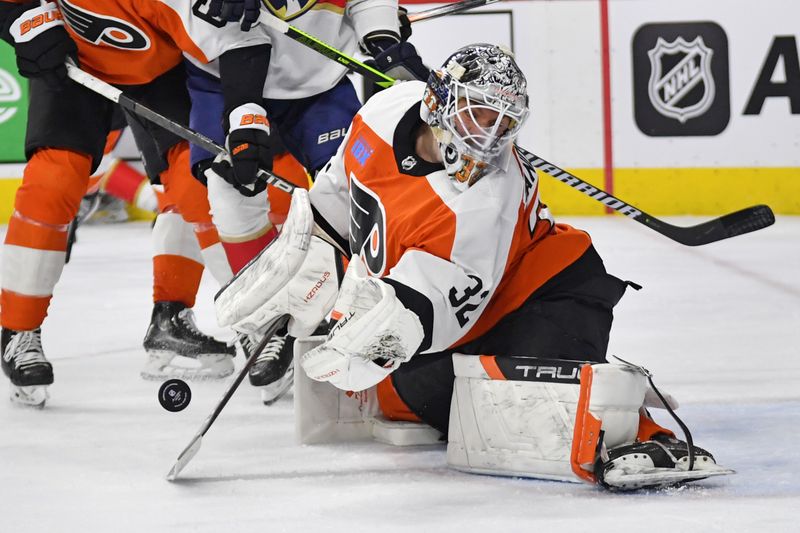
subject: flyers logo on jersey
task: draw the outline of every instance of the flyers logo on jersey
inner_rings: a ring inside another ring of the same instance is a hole
[[[264,0],[263,2],[270,12],[282,20],[289,21],[298,17],[314,6],[318,0]]]
[[[386,268],[385,238],[386,234],[386,216],[384,207],[377,195],[365,186],[351,172],[350,189],[350,252],[362,256],[369,271],[372,275],[381,275]]]
[[[142,51],[150,48],[150,40],[144,32],[124,20],[113,17],[101,15],[88,11],[71,3],[67,0],[59,0],[64,19],[70,28],[80,37],[96,45],[104,44],[118,49],[137,51]]]

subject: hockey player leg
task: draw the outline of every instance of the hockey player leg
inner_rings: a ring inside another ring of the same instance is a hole
[[[2,295],[0,299],[2,310],[2,369],[11,381],[13,401],[42,407],[47,397],[46,387],[53,383],[53,371],[42,350],[40,327],[47,313],[53,290],[61,274],[65,261],[69,222],[74,218],[91,170],[91,156],[67,150],[41,149],[34,154],[26,167],[22,185],[16,195],[15,206],[6,235],[2,264]]]
[[[159,176],[165,187],[165,195],[168,202],[175,205],[185,221],[192,225],[200,248],[204,265],[222,286],[233,277],[233,271],[227,263],[217,228],[212,220],[208,189],[192,176],[189,164],[190,151],[187,143],[181,142],[170,149],[167,155],[169,168]]]
[[[268,218],[269,205],[266,190],[252,197],[243,196],[210,168],[204,172],[208,188],[209,201],[214,222],[218,229],[223,247],[232,271],[237,273],[277,237],[277,231]]]
[[[140,375],[146,379],[161,379],[169,377],[183,377],[189,379],[220,379],[233,373],[234,348],[201,332],[196,325],[192,309],[203,269],[199,246],[192,227],[177,213],[167,213],[159,214],[153,229],[154,255],[154,307],[150,325],[144,340],[144,346],[149,358]]]
[[[640,417],[648,386],[644,376],[637,367],[613,364],[597,364],[526,357],[454,356],[455,386],[451,407],[447,464],[462,471],[569,481],[582,480],[619,490],[668,486],[731,471],[717,467],[711,455],[700,449],[694,449],[704,464],[702,474],[682,468],[664,453],[665,441],[670,440],[673,452],[682,449],[686,453],[686,443],[662,434],[639,442]]]

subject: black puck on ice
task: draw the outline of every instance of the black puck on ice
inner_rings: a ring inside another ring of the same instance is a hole
[[[173,412],[178,412],[186,408],[189,404],[191,400],[191,391],[187,383],[179,379],[170,379],[162,384],[158,392],[158,398],[159,402],[164,409]]]

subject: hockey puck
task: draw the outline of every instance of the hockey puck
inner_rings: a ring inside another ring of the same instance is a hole
[[[191,400],[191,391],[187,383],[179,379],[170,379],[162,384],[158,392],[158,398],[159,402],[164,409],[171,412],[177,412],[181,411],[187,407]]]

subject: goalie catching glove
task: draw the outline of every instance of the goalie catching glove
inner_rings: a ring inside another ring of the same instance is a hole
[[[304,354],[301,360],[301,365],[308,376],[317,381],[327,381],[342,390],[355,391],[364,390],[378,383],[415,354],[424,337],[423,327],[417,315],[404,307],[395,294],[394,288],[380,279],[367,276],[365,267],[358,257],[354,256],[350,262],[332,313],[332,319],[337,321],[331,330],[325,343]]]

